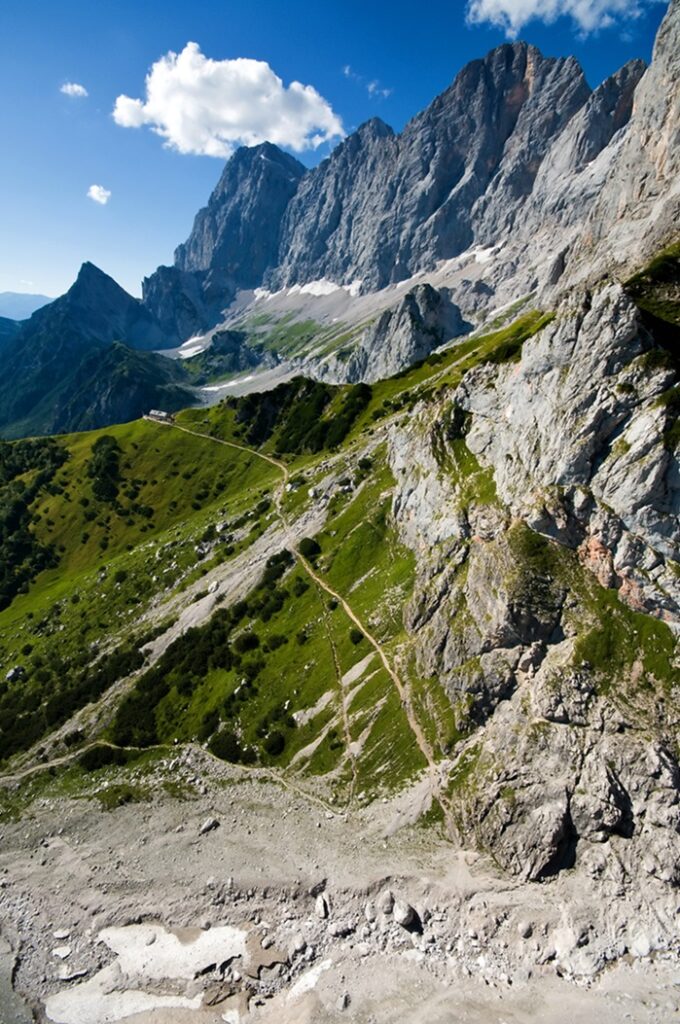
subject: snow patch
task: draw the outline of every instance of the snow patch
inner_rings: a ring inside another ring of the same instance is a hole
[[[350,297],[357,297],[361,294],[361,290],[363,285],[363,279],[356,279],[348,285],[343,285],[343,289],[349,293]]]
[[[234,387],[240,384],[247,383],[254,379],[254,375],[248,375],[248,376],[227,382],[221,384],[201,387],[200,391],[207,392],[218,392],[224,389]]]
[[[151,983],[190,981],[210,965],[246,955],[246,931],[225,925],[208,930],[190,929],[174,932],[156,924],[106,928],[99,933],[99,939],[117,954],[117,959],[87,981],[49,996],[45,1002],[46,1017],[55,1024],[113,1024],[138,1014],[161,1009],[181,1009],[198,1010],[202,1002],[202,992],[193,997],[159,994],[142,990]]]
[[[186,340],[177,350],[177,354],[180,359],[187,359],[201,352],[210,345],[210,341],[206,336],[196,335]]]
[[[288,292],[289,295],[299,294],[304,295],[311,295],[317,297],[321,297],[329,295],[340,290],[340,286],[326,278],[322,278],[302,285],[296,284],[291,287]]]

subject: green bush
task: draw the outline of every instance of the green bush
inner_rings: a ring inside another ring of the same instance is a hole
[[[280,731],[276,730],[268,735],[264,741],[263,747],[267,754],[273,757],[279,756],[285,748],[286,743],[285,736]]]
[[[352,644],[357,645],[364,639],[364,635],[357,627],[352,627],[349,631],[349,637]]]
[[[251,764],[255,762],[257,755],[251,748],[242,748],[238,737],[231,729],[223,728],[213,736],[209,743],[209,748],[216,757],[232,763]]]
[[[247,630],[236,637],[233,642],[233,648],[237,653],[242,654],[257,649],[260,645],[260,639],[257,634],[249,630]]]
[[[111,435],[101,435],[92,446],[92,453],[87,469],[88,475],[92,480],[93,495],[97,500],[108,503],[115,503],[118,497],[120,481],[120,459],[122,452],[117,440]]]
[[[315,539],[306,537],[302,538],[298,546],[301,555],[305,558],[311,561],[315,560],[321,553],[321,547]]]

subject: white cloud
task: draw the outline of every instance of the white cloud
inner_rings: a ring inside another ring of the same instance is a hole
[[[106,205],[111,197],[111,191],[102,186],[97,184],[92,184],[87,191],[87,196],[95,202],[101,205]]]
[[[82,84],[71,82],[65,82],[60,88],[61,93],[74,98],[83,98],[89,96],[87,89]]]
[[[383,87],[378,79],[374,79],[367,81],[365,77],[353,70],[352,66],[348,64],[343,66],[343,75],[349,79],[357,83],[366,89],[370,97],[376,97],[386,99],[391,96],[394,90],[390,88]]]
[[[239,144],[254,145],[267,141],[299,151],[316,148],[323,143],[344,135],[342,122],[325,99],[311,86],[293,81],[287,88],[266,62],[251,59],[215,60],[204,57],[197,43],[189,42],[179,55],[171,51],[154,63],[146,77],[146,98],[142,100],[122,95],[117,98],[113,112],[115,123],[124,127],[140,127],[147,124],[165,140],[165,145],[180,152],[227,158]]]
[[[639,18],[646,4],[657,0],[467,0],[467,19],[470,24],[489,23],[504,30],[509,38],[515,38],[525,25],[532,20],[537,19],[549,24],[563,15],[571,17],[581,34],[587,34],[610,27],[623,21]]]
[[[376,96],[387,99],[392,94],[393,90],[389,88],[382,87],[378,80],[371,80],[366,87],[370,96]]]

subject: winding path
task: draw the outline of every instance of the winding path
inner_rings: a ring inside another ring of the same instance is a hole
[[[448,830],[453,835],[455,831],[449,804],[442,791],[439,769],[432,750],[414,711],[408,687],[393,668],[381,643],[373,636],[345,598],[321,577],[295,544],[291,542],[290,546],[298,562],[316,586],[338,602],[347,616],[361,632],[377,653],[397,692],[410,729],[421,752],[427,763],[432,796],[440,804]],[[285,489],[291,474],[287,465],[274,457],[237,443],[228,441],[176,424],[168,424],[173,428],[254,456],[278,468],[282,475],[274,500],[276,510],[287,536],[291,537],[290,526],[282,506]]]

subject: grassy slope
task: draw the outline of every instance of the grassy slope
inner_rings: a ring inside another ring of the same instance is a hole
[[[241,550],[275,515],[269,502],[281,476],[276,468],[252,456],[157,424],[140,421],[101,432],[63,438],[71,457],[56,475],[57,493],[41,495],[35,506],[37,535],[61,548],[61,567],[44,574],[0,616],[0,642],[4,667],[22,662],[33,676],[36,660],[71,659],[94,643],[108,645],[137,630],[141,614],[159,592],[170,593]],[[155,714],[160,741],[205,739],[218,728],[232,728],[265,764],[328,776],[342,799],[396,788],[425,766],[412,735],[393,683],[366,639],[352,637],[353,623],[297,566],[289,570],[280,585],[287,593],[281,608],[265,621],[250,610],[232,634],[257,632],[261,665],[253,686],[243,695],[240,669],[210,666],[182,693],[175,687],[159,701]],[[434,751],[445,752],[470,730],[435,679],[419,678],[401,612],[414,587],[414,556],[399,545],[389,517],[393,484],[383,447],[371,440],[379,421],[408,410],[418,399],[443,397],[469,367],[483,361],[516,359],[523,341],[547,321],[533,312],[492,335],[472,338],[394,378],[379,383],[335,459],[336,481],[346,478],[351,486],[334,486],[316,565],[321,576],[349,602],[410,686],[419,719]],[[603,618],[613,616],[618,628],[616,673],[625,673],[643,645],[650,679],[666,681],[671,668],[668,627],[626,609],[615,595],[596,586],[573,559],[561,554],[553,569],[565,572],[578,599],[583,628],[579,656],[602,668],[602,688],[611,688],[613,678],[600,635]],[[123,492],[138,480],[136,502],[154,510],[152,515],[124,515],[93,501],[87,467],[93,443],[103,433],[114,435],[122,450]],[[442,454],[441,471],[455,475],[462,504],[496,502],[494,485],[459,438]],[[284,454],[294,486],[282,499],[286,514],[293,517],[313,501],[308,491],[328,473],[328,452]],[[223,404],[209,410],[195,409],[182,412],[178,422],[215,437],[241,442],[243,430],[234,407]],[[227,521],[235,543],[214,545],[203,558],[195,547],[217,522]],[[271,756],[263,745],[273,728],[283,732],[284,750]],[[348,388],[336,388],[323,414],[331,418],[341,407]],[[532,579],[532,551],[519,550],[518,561]],[[280,434],[276,428],[262,450],[274,452]],[[361,662],[365,670],[347,683],[347,673]],[[293,713],[304,716],[296,728],[288,720]],[[368,445],[371,463],[358,466]],[[277,647],[275,636],[287,638]]]

